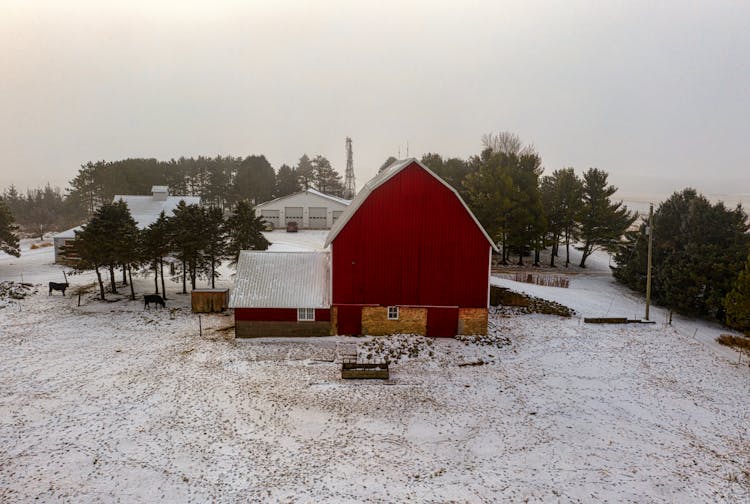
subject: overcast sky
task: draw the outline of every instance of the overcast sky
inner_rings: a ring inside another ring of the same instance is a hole
[[[302,153],[324,155],[343,173],[345,136],[352,136],[357,183],[361,186],[389,155],[418,156],[428,151],[464,158],[481,151],[481,134],[501,130],[515,131],[541,153],[547,172],[569,165],[581,170],[593,166],[608,170],[624,196],[660,194],[692,184],[706,193],[750,194],[750,1],[730,1],[475,1],[210,1],[0,0],[0,186],[32,187],[49,181],[64,188],[83,162],[148,156],[163,159],[182,156],[265,154],[275,168],[283,163],[294,164]]]

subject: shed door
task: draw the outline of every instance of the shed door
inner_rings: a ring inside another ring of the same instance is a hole
[[[327,226],[327,208],[323,207],[309,207],[309,228],[316,229],[325,229]]]
[[[332,210],[332,223],[336,222],[341,215],[342,215],[343,211],[338,211],[334,210],[333,212]]]
[[[452,337],[456,335],[458,330],[458,307],[448,307],[432,308],[428,308],[427,319],[427,329],[426,327],[427,336],[436,337]]]
[[[292,221],[296,222],[300,228],[303,227],[303,207],[285,207],[285,225]]]
[[[339,335],[360,335],[362,331],[361,329],[362,307],[360,306],[337,306],[337,331]]]
[[[280,214],[279,210],[261,210],[261,218],[272,225],[275,229],[280,227]]]

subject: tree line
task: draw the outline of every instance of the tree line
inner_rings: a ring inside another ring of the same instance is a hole
[[[517,135],[505,132],[483,136],[484,151],[466,160],[455,158],[444,159],[440,154],[430,153],[423,156],[420,161],[442,178],[459,192],[490,236],[500,247],[500,261],[506,265],[514,260],[517,265],[524,265],[524,257],[533,253],[533,265],[540,265],[541,251],[551,246],[550,266],[556,266],[555,260],[560,256],[560,245],[565,247],[565,267],[570,264],[570,246],[575,245],[582,253],[579,267],[585,267],[587,260],[596,249],[614,250],[623,235],[638,217],[620,202],[612,200],[617,188],[608,183],[608,173],[592,167],[579,176],[573,168],[564,168],[544,177],[541,158],[532,146],[523,144]],[[381,172],[393,161],[390,157],[381,167]]]
[[[172,195],[199,196],[204,205],[225,210],[232,208],[236,203],[245,200],[255,204],[310,188],[341,197],[346,196],[341,176],[324,156],[318,155],[311,158],[303,154],[295,166],[282,165],[276,171],[262,154],[243,157],[224,156],[188,158],[182,157],[176,160],[136,159],[89,162],[81,166],[66,192],[48,185],[21,193],[13,186],[4,189],[2,196],[22,231],[42,237],[45,232],[69,228],[89,219],[100,206],[113,200],[116,195],[136,194],[149,194],[153,185],[167,185]]]
[[[156,221],[143,230],[138,228],[124,200],[105,203],[98,207],[89,221],[76,235],[75,242],[62,254],[77,258],[74,262],[78,270],[92,270],[96,273],[101,299],[105,300],[105,278],[107,276],[111,293],[117,293],[117,275],[122,271],[122,286],[130,285],[131,298],[135,299],[131,271],[154,271],[154,292],[166,298],[164,265],[168,258],[175,258],[174,279],[181,279],[183,293],[187,293],[188,281],[194,290],[198,278],[207,279],[213,288],[219,275],[218,266],[226,260],[236,263],[241,250],[265,250],[270,244],[261,233],[263,224],[250,203],[244,200],[237,203],[227,218],[221,208],[190,204],[181,201],[171,216],[162,212]]]
[[[653,229],[649,230],[647,220],[643,220],[637,228],[628,232],[623,242],[616,247],[614,275],[618,281],[638,292],[646,292],[648,232],[653,232],[652,275],[652,297],[654,302],[688,315],[713,319],[746,332],[750,331],[750,241],[748,217],[741,205],[729,209],[721,202],[713,204],[695,190],[688,188],[674,194],[657,206],[653,219]]]

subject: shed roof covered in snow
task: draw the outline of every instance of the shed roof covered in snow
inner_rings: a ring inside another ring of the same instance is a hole
[[[187,205],[194,204],[200,204],[200,197],[188,196],[164,196],[166,193],[166,186],[154,186],[152,189],[152,195],[115,195],[113,201],[116,202],[122,199],[127,205],[139,228],[144,229],[157,220],[162,211],[170,217],[179,204],[179,202],[184,200]]]
[[[229,308],[330,308],[329,270],[329,257],[327,252],[290,252],[242,251],[238,260],[235,284],[229,303]]]
[[[260,209],[273,206],[285,200],[294,198],[303,195],[313,196],[331,202],[347,206],[352,202],[349,200],[328,194],[322,192],[311,188],[287,195],[256,205],[256,209]]]

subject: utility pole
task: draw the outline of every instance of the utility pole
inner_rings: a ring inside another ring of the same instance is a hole
[[[653,235],[653,204],[650,204],[649,217],[647,229],[648,237],[647,271],[646,292],[646,297],[645,320],[649,320],[650,312],[651,291],[652,275],[652,257]]]

